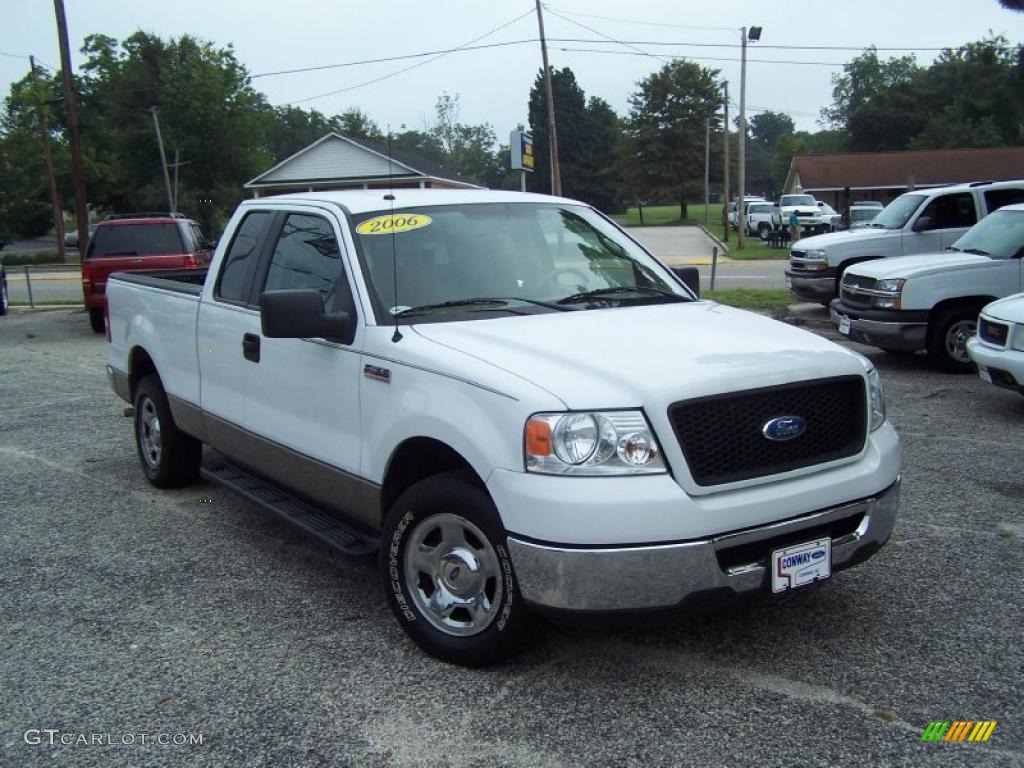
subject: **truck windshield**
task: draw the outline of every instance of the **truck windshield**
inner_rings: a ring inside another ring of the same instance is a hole
[[[952,250],[989,256],[996,259],[1007,259],[1018,253],[1024,246],[1024,211],[996,211],[985,218],[969,230],[951,246]]]
[[[688,294],[660,264],[605,219],[586,207],[551,204],[486,203],[424,207],[367,213],[353,217],[354,233],[379,323],[398,317],[434,320],[478,318],[691,300]],[[397,268],[397,299],[395,292],[395,264]]]
[[[784,207],[799,206],[815,206],[816,202],[813,196],[809,195],[785,195],[781,197],[780,205]]]
[[[902,229],[910,218],[920,207],[926,199],[925,195],[905,194],[899,197],[877,214],[870,226],[874,228],[893,229]]]

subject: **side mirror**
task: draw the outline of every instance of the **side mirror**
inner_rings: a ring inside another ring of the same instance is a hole
[[[260,297],[261,323],[262,334],[268,338],[326,338],[350,344],[354,337],[354,324],[347,313],[324,314],[322,294],[315,289],[287,289],[264,292]]]
[[[912,226],[912,232],[919,232],[932,229],[932,217],[928,216],[920,216]]]
[[[685,286],[691,290],[696,297],[700,298],[700,277],[698,267],[688,266],[676,266],[671,268],[672,272],[676,275]]]

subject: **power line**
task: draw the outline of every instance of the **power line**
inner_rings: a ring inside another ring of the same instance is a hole
[[[251,79],[283,75],[301,73],[379,63],[412,59],[456,52],[469,51],[524,44],[537,42],[537,37],[517,40],[477,45],[469,45],[402,55],[339,63],[313,66],[261,73],[250,75]]]
[[[534,8],[531,9],[503,24],[490,30],[479,36],[474,38],[455,48],[409,66],[359,84],[325,93],[287,102],[289,104],[297,104],[350,91],[388,79],[433,62],[453,52],[461,50],[476,43],[534,13]]]
[[[592,18],[602,20],[646,26],[712,31],[727,31],[732,33],[738,30],[731,27],[701,26],[697,25],[673,24],[669,23],[640,21],[633,19],[627,19],[574,12],[558,9],[562,13],[583,18]],[[545,8],[556,14],[556,10],[545,4]]]
[[[845,66],[847,62],[840,63],[836,62],[826,62],[806,60],[752,59],[748,58],[747,62],[752,62],[772,64],[819,65],[834,67]],[[588,48],[571,48],[561,47],[557,50],[568,52],[584,52],[615,55],[642,55],[631,51],[622,51]],[[735,62],[739,62],[740,58],[726,57],[687,56],[684,58],[700,61]],[[679,58],[679,56],[664,54],[652,54],[644,51],[643,55],[665,60]]]
[[[797,45],[764,44],[758,43],[758,47],[764,49],[823,51],[853,51],[862,52],[870,49],[881,52],[894,52],[898,51],[909,52],[940,52],[951,49],[951,47],[893,47],[821,45],[815,46]],[[670,41],[628,40],[612,40],[618,44],[628,46],[636,45],[686,47],[741,48],[741,45],[732,43],[713,43]],[[576,38],[548,38],[552,42],[583,43],[593,43],[598,41]],[[1011,48],[1016,47],[1011,45],[1005,48]],[[570,22],[581,26],[577,22]],[[954,50],[962,46],[957,46]]]
[[[641,49],[632,44],[622,42],[584,24],[574,21],[551,9],[548,5],[543,6],[553,15],[569,23],[587,30],[604,38],[616,44],[626,47],[639,54],[653,58],[660,58]]]

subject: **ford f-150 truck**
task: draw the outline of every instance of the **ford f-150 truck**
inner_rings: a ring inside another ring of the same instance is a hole
[[[821,235],[802,239],[791,248],[789,266],[785,272],[794,295],[800,300],[817,302],[827,306],[838,295],[839,281],[848,267],[861,262],[884,258],[939,252],[951,245],[972,226],[989,213],[1005,205],[1024,201],[1024,180],[991,183],[979,183],[920,190],[903,194],[887,206],[872,220],[867,228]]]
[[[989,302],[1024,290],[1024,205],[1008,205],[989,215],[970,229],[945,252],[871,261],[851,266],[842,277],[841,296],[831,302],[831,316],[839,331],[857,341],[895,352],[914,352],[924,349],[938,366],[953,371],[968,371],[972,369],[966,342],[976,334],[979,311]]]
[[[816,582],[872,556],[891,536],[898,504],[901,446],[886,415],[878,373],[864,357],[811,333],[758,315],[704,301],[614,224],[587,205],[561,198],[505,192],[400,189],[309,193],[246,201],[230,220],[205,279],[199,271],[124,273],[109,278],[109,376],[114,390],[129,403],[142,470],[156,487],[181,486],[201,476],[223,484],[344,552],[379,551],[382,587],[401,626],[425,651],[458,664],[483,666],[515,652],[537,612],[558,616],[693,609],[748,595],[783,593]]]

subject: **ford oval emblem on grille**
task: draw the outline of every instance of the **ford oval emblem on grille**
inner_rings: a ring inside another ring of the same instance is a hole
[[[788,415],[772,419],[765,423],[762,429],[762,433],[767,440],[778,441],[786,441],[794,439],[802,435],[806,429],[806,421],[801,416]]]

